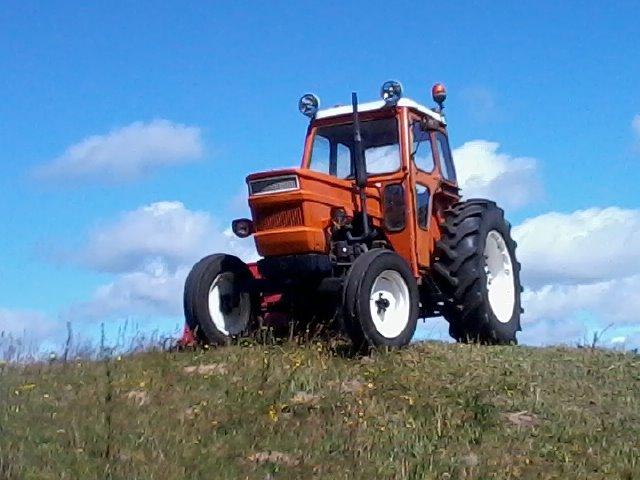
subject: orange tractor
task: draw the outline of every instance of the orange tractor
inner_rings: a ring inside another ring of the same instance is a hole
[[[461,200],[443,112],[446,91],[440,83],[431,89],[437,107],[428,108],[402,96],[402,86],[391,80],[382,86],[381,100],[359,105],[354,92],[351,104],[320,110],[318,97],[307,93],[299,100],[300,111],[310,118],[300,168],[267,171],[247,176],[252,219],[233,220],[233,233],[242,238],[253,235],[261,261],[249,265],[229,254],[214,254],[201,259],[192,269],[185,283],[184,300],[187,333],[208,344],[222,344],[274,319],[288,318],[299,323],[319,318],[336,319],[357,346],[402,347],[412,340],[418,319],[442,315],[449,323],[449,334],[456,340],[496,344],[515,343],[521,315],[519,270],[509,226],[502,211],[493,201],[482,199]]]

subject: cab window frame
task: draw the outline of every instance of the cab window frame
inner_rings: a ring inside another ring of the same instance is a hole
[[[325,174],[339,180],[353,180],[355,174],[353,164],[353,149],[348,145],[344,144],[349,150],[351,157],[351,173],[348,177],[342,178],[332,175],[328,172],[319,171],[312,168],[313,154],[313,149],[318,131],[323,128],[330,126],[337,126],[351,124],[353,119],[350,117],[343,121],[329,124],[320,124],[312,126],[308,141],[310,146],[308,154],[302,163],[302,167],[313,172]],[[384,177],[396,174],[402,171],[404,167],[402,140],[402,135],[401,118],[395,113],[392,115],[377,116],[370,117],[362,113],[360,119],[361,125],[366,122],[394,119],[396,125],[398,158],[398,169],[377,173],[367,172],[368,179],[375,179],[378,177]],[[363,149],[366,164],[366,149]]]
[[[442,180],[453,185],[457,185],[457,174],[454,163],[449,142],[448,137],[442,130],[438,129],[433,131],[434,137],[434,141],[437,153],[439,170],[441,175]],[[445,173],[452,174],[453,178],[448,177]],[[441,148],[442,145],[447,148]]]
[[[415,155],[413,155],[413,148],[415,144],[414,138],[413,127],[414,123],[419,122],[419,120],[410,121],[411,128],[410,129],[410,138],[411,156],[410,160],[418,171],[425,174],[430,175],[434,173],[437,167],[437,163],[436,154],[434,148],[435,141],[434,130],[426,130],[425,132],[429,138],[429,146],[431,154],[433,167],[429,171],[422,169],[415,160]]]
[[[422,182],[416,181],[414,190],[415,202],[415,218],[416,224],[420,230],[429,231],[429,229],[432,205],[432,194],[430,189],[427,185]],[[428,200],[426,216],[426,221],[424,225],[421,224],[421,219],[419,215],[419,206],[418,201],[419,195],[418,190],[420,187],[424,189],[428,195]]]

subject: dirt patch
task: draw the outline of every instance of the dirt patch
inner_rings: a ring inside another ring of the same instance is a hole
[[[127,400],[133,403],[139,407],[146,405],[150,402],[149,393],[145,390],[137,389],[128,392],[124,395]]]
[[[468,467],[470,468],[475,467],[479,464],[479,460],[478,456],[474,453],[470,453],[461,457],[460,456],[460,461],[463,466]]]
[[[538,417],[534,414],[530,413],[527,411],[521,411],[519,412],[513,412],[504,414],[507,421],[514,425],[521,427],[533,427],[538,426],[540,422]]]
[[[322,397],[318,395],[303,391],[299,391],[294,394],[289,402],[293,405],[302,405],[313,406],[317,404]]]
[[[259,463],[272,463],[291,467],[299,465],[300,460],[294,456],[286,453],[275,451],[266,451],[264,452],[258,452],[251,455],[247,458],[252,462]]]
[[[190,419],[190,420],[195,418],[200,414],[200,410],[197,406],[192,406],[185,409],[180,416],[183,419]]]
[[[192,375],[190,374],[208,375],[217,374],[224,375],[228,373],[228,370],[226,365],[222,363],[215,363],[211,364],[192,366],[188,366],[183,368],[183,373]]]
[[[365,390],[366,384],[360,380],[356,379],[350,380],[344,380],[341,382],[329,382],[328,385],[331,388],[337,388],[341,393],[356,394],[360,393]]]

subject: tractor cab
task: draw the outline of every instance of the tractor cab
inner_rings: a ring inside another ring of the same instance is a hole
[[[369,249],[373,244],[386,244],[405,258],[416,277],[429,266],[438,231],[430,226],[439,224],[444,210],[458,199],[458,188],[446,130],[446,121],[442,111],[445,94],[443,85],[434,85],[433,96],[440,106],[431,109],[403,96],[399,82],[384,83],[381,92],[382,100],[358,104],[354,94],[351,105],[319,109],[319,99],[313,94],[304,95],[299,102],[300,111],[310,119],[300,168],[259,173],[248,176],[249,199],[253,220],[240,221],[241,234],[253,232],[259,254],[266,257],[295,254],[331,254],[338,260],[348,262],[357,256],[359,245]]]

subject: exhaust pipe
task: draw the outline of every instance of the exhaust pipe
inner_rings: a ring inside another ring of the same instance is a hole
[[[363,152],[358,107],[357,92],[352,92],[353,124],[353,128],[355,155],[354,170],[355,168],[356,185],[359,191],[360,202],[363,226],[363,234],[360,236],[353,236],[350,231],[347,234],[348,241],[357,242],[365,240],[369,238],[371,233],[369,228],[367,207],[366,202],[367,199],[366,194],[367,177],[366,166]]]

